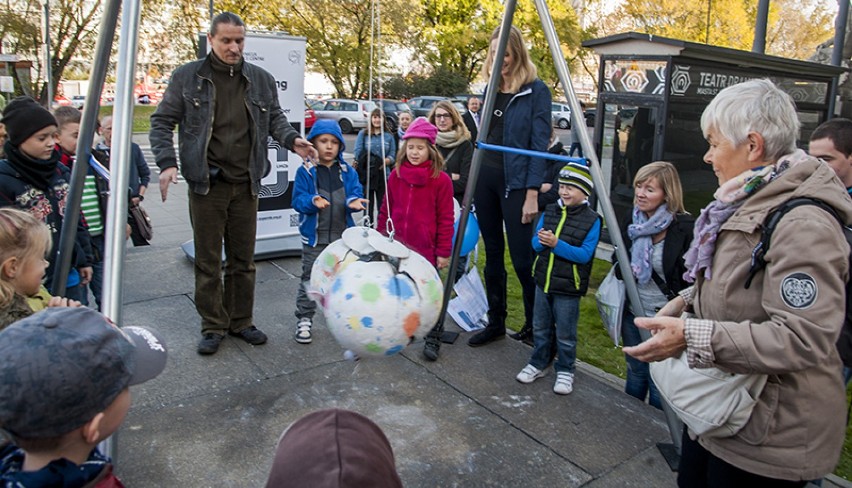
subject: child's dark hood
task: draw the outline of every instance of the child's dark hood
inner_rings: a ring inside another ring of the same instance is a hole
[[[379,427],[369,419],[355,412],[338,409],[328,409],[310,413],[293,423],[284,433],[279,442],[266,488],[289,487],[322,488],[401,488],[402,484],[395,468],[393,452],[387,439]]]

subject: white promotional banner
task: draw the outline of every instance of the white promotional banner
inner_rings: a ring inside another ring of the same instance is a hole
[[[302,164],[301,158],[269,138],[269,157],[272,170],[263,180],[259,201],[256,255],[264,256],[301,253],[301,242],[298,229],[298,214],[290,207],[296,169]],[[278,92],[279,103],[290,122],[304,134],[304,80],[306,39],[270,33],[250,33],[246,35],[244,54],[245,61],[262,67],[274,76]]]

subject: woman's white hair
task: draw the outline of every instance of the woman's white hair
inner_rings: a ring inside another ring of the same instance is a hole
[[[749,133],[754,132],[760,134],[764,140],[764,161],[774,162],[795,150],[800,127],[793,99],[767,79],[756,79],[731,86],[720,91],[705,109],[701,118],[701,129],[706,138],[710,129],[714,129],[736,147],[745,142]]]

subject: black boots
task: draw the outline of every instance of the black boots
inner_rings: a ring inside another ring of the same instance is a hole
[[[468,341],[468,345],[472,347],[477,347],[485,345],[499,339],[505,338],[505,324],[499,325],[489,325],[483,330],[472,336]]]
[[[437,333],[433,328],[426,337],[423,352],[424,357],[429,361],[436,361],[438,357],[441,343],[440,342],[440,333]]]
[[[515,340],[523,342],[528,345],[533,346],[533,330],[531,325],[525,324],[522,329],[518,332],[509,334],[509,337]]]

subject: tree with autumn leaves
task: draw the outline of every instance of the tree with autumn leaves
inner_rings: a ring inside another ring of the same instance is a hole
[[[360,96],[368,91],[373,59],[373,78],[380,72],[387,76],[408,77],[444,73],[470,81],[478,79],[492,30],[499,25],[504,10],[501,0],[380,0],[374,4],[371,0],[216,0],[215,11],[231,10],[241,16],[251,29],[289,32],[307,39],[307,67],[323,73],[331,81],[338,96]],[[572,68],[582,54],[579,44],[582,40],[631,30],[750,51],[753,39],[757,0],[625,0],[615,10],[599,15],[606,5],[605,0],[556,0],[549,5],[563,53]],[[146,0],[140,32],[140,48],[151,53],[178,53],[171,59],[151,55],[152,63],[163,62],[160,71],[195,57],[199,31],[206,30],[209,14],[207,0]],[[833,14],[822,0],[771,0],[766,53],[803,59],[813,53],[815,46],[832,36]],[[55,86],[73,57],[91,58],[103,0],[51,0],[52,17],[58,21],[51,24],[51,59]],[[0,29],[5,45],[25,59],[34,60],[40,77],[44,74],[40,42],[43,35],[38,0],[8,0],[0,14]],[[532,0],[519,0],[514,22],[523,30],[541,77],[552,88],[558,84],[555,68]],[[581,29],[573,4],[583,5],[587,28]],[[402,60],[406,72],[392,72],[391,59]],[[28,88],[36,93],[45,88],[34,85]]]

